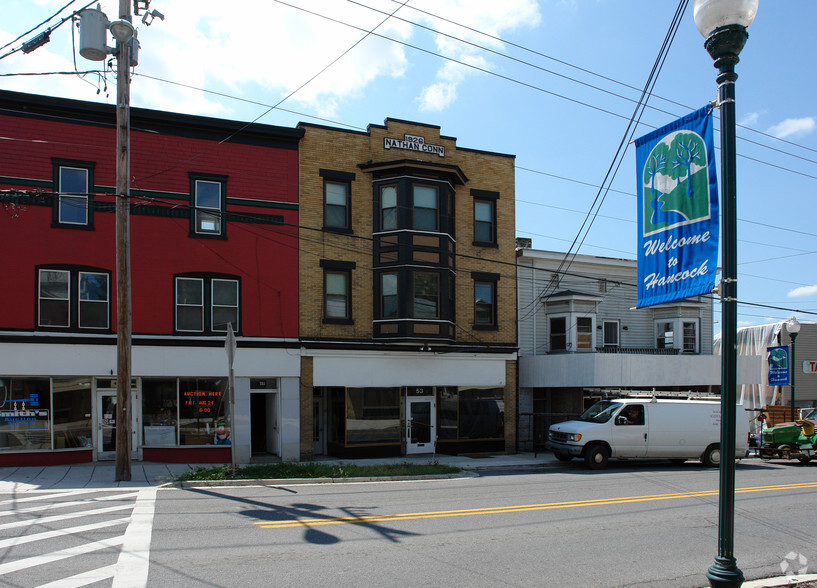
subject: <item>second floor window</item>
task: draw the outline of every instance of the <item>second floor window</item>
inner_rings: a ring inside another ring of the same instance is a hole
[[[394,273],[381,274],[381,318],[396,318],[398,315],[398,276]]]
[[[603,321],[603,343],[605,347],[619,347],[619,325],[618,321]]]
[[[435,319],[439,317],[439,275],[436,273],[422,272],[415,272],[413,276],[414,285],[413,312],[414,318],[433,318]]]
[[[683,321],[683,346],[682,351],[686,354],[691,354],[698,353],[698,346],[697,325],[697,321]]]
[[[325,302],[324,315],[326,319],[347,319],[351,318],[350,305],[350,280],[349,272],[345,271],[331,270],[326,270],[324,274]]]
[[[556,351],[563,351],[567,350],[567,332],[566,317],[554,317],[549,320],[550,334],[550,348],[551,352]]]
[[[54,160],[53,164],[55,200],[54,198],[53,220],[54,226],[86,229],[91,228],[93,221],[93,163],[77,162]]]
[[[49,269],[40,269],[38,273],[38,325],[42,327],[53,327],[106,330],[110,328],[110,279],[108,273],[101,272]]]
[[[176,277],[175,282],[175,304],[176,332],[221,333],[227,332],[227,323],[232,323],[235,331],[239,331],[239,281],[234,279],[202,277]]]
[[[475,325],[490,326],[496,325],[496,309],[495,305],[496,287],[496,282],[490,281],[478,281],[474,283],[475,302]]]
[[[581,349],[588,350],[593,348],[593,321],[592,317],[578,317],[576,322],[577,336],[576,345],[577,349]]]

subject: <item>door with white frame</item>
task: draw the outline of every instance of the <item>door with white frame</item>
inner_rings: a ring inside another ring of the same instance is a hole
[[[102,390],[97,390],[96,399],[96,415],[97,433],[96,438],[97,460],[111,460],[115,459],[117,438],[116,429],[117,407],[117,390],[104,389]]]
[[[117,430],[117,391],[115,387],[115,380],[103,380],[104,384],[96,388],[95,399],[95,422],[96,428],[95,445],[97,453],[95,458],[100,461],[109,460],[114,460],[116,456]],[[136,418],[138,399],[136,380],[132,380],[130,396],[131,430],[131,458],[136,457]]]
[[[423,396],[417,397],[407,396],[405,402],[405,421],[406,455],[413,454],[431,453],[435,452],[436,436],[436,402],[434,396]]]

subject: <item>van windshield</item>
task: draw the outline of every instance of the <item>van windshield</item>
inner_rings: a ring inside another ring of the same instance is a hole
[[[579,418],[578,420],[583,421],[599,423],[607,422],[617,410],[623,406],[621,403],[606,401],[599,401],[586,410]]]

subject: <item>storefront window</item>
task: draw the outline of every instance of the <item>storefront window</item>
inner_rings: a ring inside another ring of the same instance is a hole
[[[224,426],[227,380],[223,378],[215,379],[190,379],[179,379],[179,427],[180,445],[209,445],[216,444],[217,433],[216,429]],[[218,432],[219,445],[224,439],[224,432]]]
[[[0,450],[24,450],[51,449],[50,410],[50,381],[46,378],[1,378],[0,383]]]
[[[393,443],[400,443],[401,439],[400,412],[400,388],[347,388],[346,393],[346,445],[363,445]]]
[[[142,379],[142,394],[143,404],[142,408],[144,428],[143,433],[144,446],[172,446],[177,444],[178,395],[176,378],[172,379]]]
[[[459,439],[500,439],[504,437],[504,392],[503,388],[479,389],[472,388],[459,390]]]
[[[83,448],[93,448],[91,378],[54,378],[53,383],[53,405],[54,449]]]
[[[444,388],[438,388],[438,418],[437,435],[439,440],[457,440],[458,418],[458,395],[456,387],[446,387]]]

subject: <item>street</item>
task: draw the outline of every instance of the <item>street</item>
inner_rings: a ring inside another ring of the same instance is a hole
[[[693,462],[676,467],[662,462],[612,463],[607,471],[589,471],[578,462],[561,467],[481,471],[479,476],[426,481],[158,489],[150,539],[148,586],[357,586],[380,585],[419,586],[707,586],[705,575],[717,552],[718,471]],[[781,563],[792,552],[805,559],[813,574],[817,561],[812,525],[816,481],[814,464],[766,463],[752,458],[737,466],[735,554],[746,579],[781,575]],[[70,497],[46,498],[38,502],[3,501],[0,552],[1,585],[33,587],[81,573],[83,560],[109,570],[116,561],[122,526],[78,532],[106,548],[69,558],[70,565],[35,559],[35,541],[19,546],[22,527],[24,536],[81,523],[53,519],[54,504],[71,501]],[[134,504],[134,492],[104,495],[108,507]],[[47,545],[56,551],[74,545],[79,539],[66,529],[62,539],[50,539]],[[114,510],[94,515],[115,520],[127,515]],[[37,564],[12,572],[20,557]],[[26,520],[37,525],[9,527],[10,522]],[[75,505],[56,509],[70,513],[85,506]],[[137,576],[130,575],[129,585],[140,585]]]

